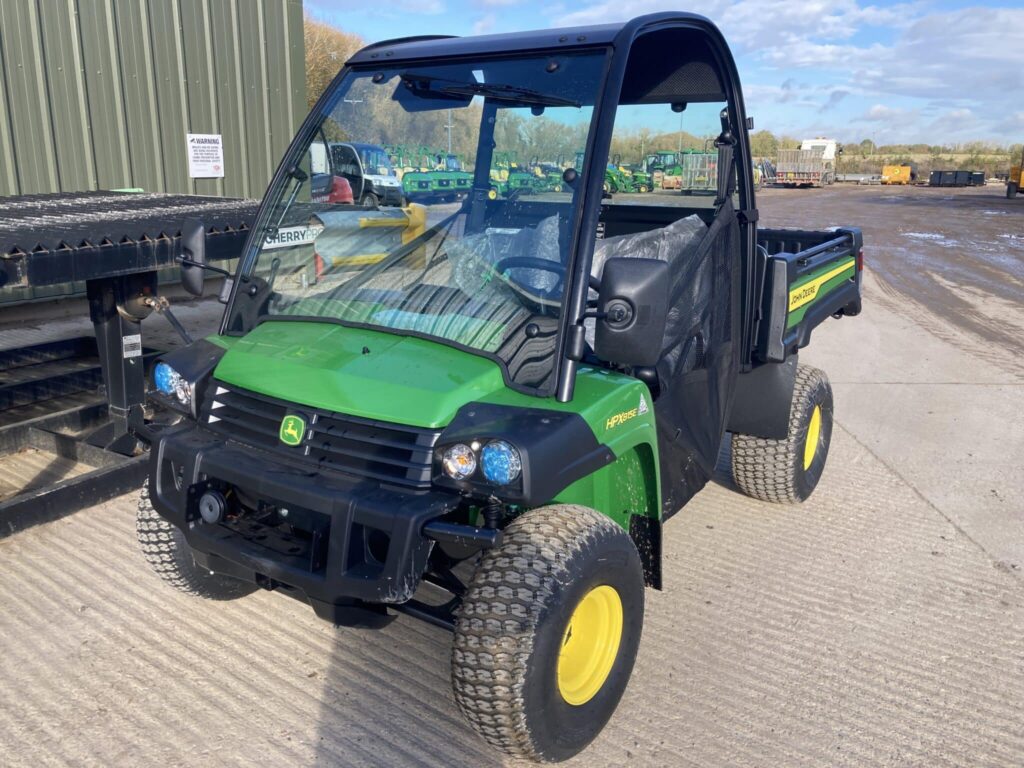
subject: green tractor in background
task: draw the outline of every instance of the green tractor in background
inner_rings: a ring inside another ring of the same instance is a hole
[[[617,171],[628,180],[629,187],[629,191],[639,193],[646,193],[653,190],[653,183],[651,174],[647,173],[641,165],[623,163],[620,155],[615,155],[612,163]]]
[[[679,159],[680,153],[673,151],[656,151],[647,155],[644,160],[643,165],[645,172],[651,175],[653,187],[667,189],[677,189],[681,186],[682,166]]]
[[[560,192],[566,189],[563,179],[564,157],[560,155],[554,162],[542,161],[536,156],[530,161],[530,167],[534,177],[534,187],[537,192]]]
[[[508,197],[513,194],[531,194],[537,191],[536,176],[526,171],[519,165],[516,151],[498,151],[493,153],[490,175],[494,196]]]
[[[650,181],[643,183],[630,172],[620,168],[616,161],[605,165],[603,191],[610,194],[621,193],[646,192],[651,190]],[[579,150],[576,154],[575,167],[580,168],[584,167],[584,152]]]

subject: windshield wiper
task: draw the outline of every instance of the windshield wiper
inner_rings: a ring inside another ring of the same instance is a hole
[[[436,89],[440,92],[456,95],[477,95],[492,99],[533,106],[566,106],[580,108],[582,103],[558,96],[546,94],[530,89],[511,85],[499,84],[466,83],[466,84],[446,86]]]
[[[580,102],[555,95],[547,94],[531,89],[507,84],[470,82],[461,82],[428,76],[423,76],[407,72],[400,77],[418,94],[433,93],[445,96],[480,96],[497,100],[530,106],[566,106],[578,108],[582,106]]]

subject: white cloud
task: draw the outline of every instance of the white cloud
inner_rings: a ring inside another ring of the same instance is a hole
[[[1024,51],[1024,8],[967,8],[941,11],[929,0],[875,6],[852,0],[707,0],[698,11],[718,23],[741,61],[748,104],[778,112],[778,104],[794,109],[807,108],[803,119],[788,111],[783,118],[787,123],[816,120],[811,114],[826,115],[841,104],[845,111],[870,108],[858,119],[891,129],[894,136],[919,137],[927,129],[937,132],[927,138],[935,142],[971,129],[979,137],[1018,142],[1024,126],[1007,116],[1007,103],[1024,91],[1024,70],[1012,53]],[[598,0],[594,4],[552,14],[557,25],[613,22],[664,9],[663,0]],[[773,71],[779,75],[775,85],[764,82]],[[810,79],[813,86],[796,81]]]
[[[830,40],[844,40],[853,36],[863,26],[903,27],[913,19],[916,3],[902,3],[883,8],[861,5],[855,0],[708,0],[696,10],[716,23],[734,46],[745,48],[760,47],[781,37],[795,41],[814,38]],[[554,19],[556,24],[566,26],[624,21],[639,15],[666,10],[663,0],[602,0],[593,5],[575,9]]]
[[[427,15],[438,15],[444,13],[446,9],[445,3],[441,0],[398,0],[396,6],[402,10],[409,13]]]
[[[890,122],[894,120],[902,118],[906,115],[906,111],[898,108],[894,108],[881,104],[874,104],[861,119],[866,121],[875,122]]]
[[[473,25],[473,34],[478,35],[487,34],[493,31],[496,21],[496,16],[493,12],[484,15],[476,20]]]

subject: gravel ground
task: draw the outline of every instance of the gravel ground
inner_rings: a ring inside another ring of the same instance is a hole
[[[891,230],[927,208],[932,219],[911,222],[907,231],[938,232],[948,222],[942,206],[876,202],[878,197],[924,195],[926,190],[769,191],[761,199],[767,225],[864,224],[870,265],[863,316],[825,324],[804,357],[830,373],[835,388],[837,425],[824,480],[804,506],[768,506],[735,493],[724,472],[665,528],[665,591],[648,593],[644,636],[633,681],[605,733],[571,766],[838,765],[1002,766],[1024,764],[1024,473],[1023,373],[1011,340],[956,320],[958,296],[984,307],[1002,300],[1018,318],[1022,293],[1005,295],[988,286],[989,262],[965,246],[948,270],[910,237],[904,245]],[[464,766],[504,765],[459,718],[447,683],[450,640],[444,632],[402,617],[380,632],[332,628],[298,602],[263,592],[227,605],[191,600],[168,589],[148,571],[134,544],[134,499],[126,496],[0,541],[0,763],[7,765],[227,765]],[[1024,205],[1004,201],[1003,225],[970,238],[994,244],[1024,232]],[[902,265],[923,274],[903,282],[889,276]],[[920,286],[930,281],[952,296],[945,303]],[[1019,280],[1019,255],[999,279]]]

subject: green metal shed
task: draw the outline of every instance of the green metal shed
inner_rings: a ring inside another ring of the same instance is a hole
[[[0,196],[50,192],[137,188],[144,191],[261,198],[276,164],[306,112],[302,0],[0,0]],[[190,178],[186,135],[220,134],[223,148],[223,178]]]

